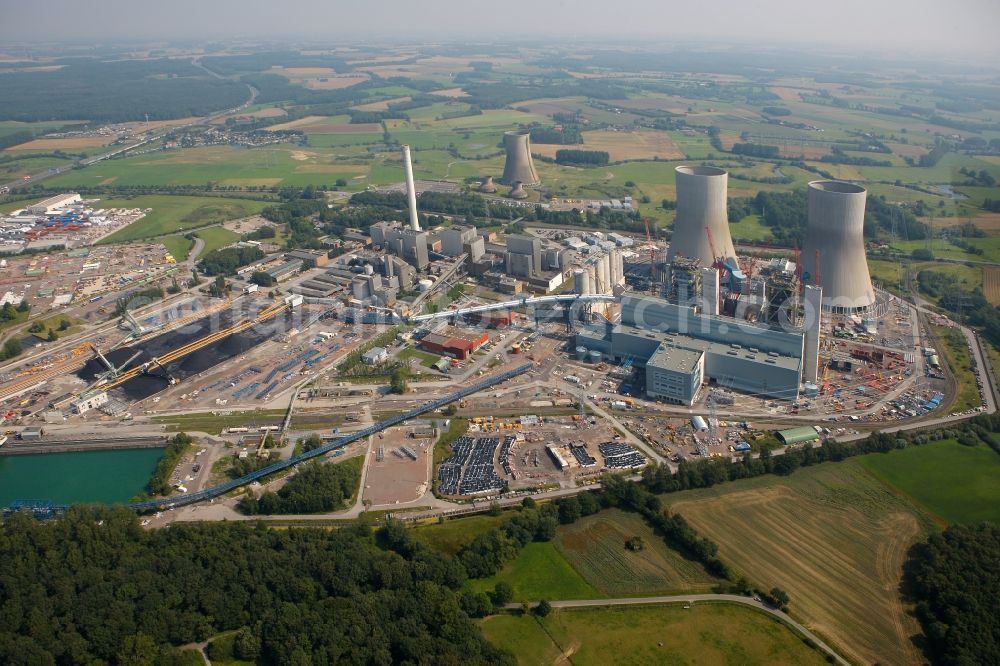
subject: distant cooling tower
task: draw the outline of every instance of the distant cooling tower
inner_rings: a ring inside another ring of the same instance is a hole
[[[479,191],[485,193],[495,193],[497,190],[497,188],[493,181],[493,176],[486,176],[483,180],[479,188]]]
[[[711,266],[715,261],[712,250],[712,245],[722,259],[735,259],[736,255],[729,230],[727,212],[727,193],[728,173],[723,169],[707,166],[678,166],[676,170],[677,213],[667,261],[673,262],[678,253],[687,258],[699,258],[702,266]],[[706,231],[706,226],[711,232],[711,244]]]
[[[534,186],[539,184],[540,180],[534,167],[530,151],[530,130],[525,130],[504,132],[504,145],[506,153],[506,161],[501,182],[508,185],[513,185],[516,180],[527,186]]]
[[[512,188],[509,194],[510,198],[519,200],[526,199],[528,196],[527,192],[523,189],[521,181],[514,181]]]
[[[808,223],[801,256],[804,282],[819,283],[822,288],[823,310],[850,313],[866,311],[874,305],[876,300],[868,269],[863,236],[866,190],[862,187],[851,183],[836,181],[814,181],[809,183],[808,198]],[[819,254],[820,276],[815,275],[817,250]]]

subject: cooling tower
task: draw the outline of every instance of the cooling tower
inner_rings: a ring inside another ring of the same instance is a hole
[[[420,230],[417,208],[416,197],[411,158],[409,145],[403,145],[402,148],[409,210],[410,220],[410,228],[415,231]]]
[[[526,191],[524,190],[520,181],[515,181],[509,194],[510,198],[519,200],[526,199],[528,195]]]
[[[803,281],[818,283],[822,288],[822,306],[827,311],[850,313],[865,311],[875,304],[875,296],[869,274],[864,245],[863,232],[866,192],[863,187],[851,183],[836,181],[814,181],[809,183],[808,196],[808,224],[801,254],[803,266]],[[815,276],[817,250],[819,254],[820,276]],[[810,273],[811,279],[806,279],[805,273]]]
[[[727,213],[727,191],[728,173],[723,169],[707,166],[678,166],[676,170],[677,213],[667,261],[672,262],[678,253],[687,258],[700,259],[702,266],[711,266],[715,261],[712,250],[713,245],[719,257],[735,260],[736,253],[730,236]],[[706,231],[706,226],[711,232],[711,244]]]
[[[512,185],[517,181],[528,186],[538,185],[540,181],[532,161],[530,150],[530,130],[519,130],[504,132],[504,145],[506,153],[506,161],[501,182],[508,185]]]
[[[479,191],[485,193],[495,193],[497,190],[496,186],[493,181],[493,176],[486,176],[483,180],[479,188]]]

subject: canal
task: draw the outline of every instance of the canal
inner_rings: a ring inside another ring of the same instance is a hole
[[[141,449],[0,456],[0,507],[7,506],[11,501],[19,499],[39,499],[58,503],[97,502],[108,503],[125,502],[145,490],[164,449]]]

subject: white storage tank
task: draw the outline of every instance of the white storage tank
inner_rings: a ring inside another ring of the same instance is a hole
[[[418,290],[421,292],[425,292],[429,290],[433,285],[433,281],[429,279],[421,279],[418,283]]]
[[[602,352],[595,350],[589,352],[589,358],[590,362],[595,363],[600,363],[602,360]]]

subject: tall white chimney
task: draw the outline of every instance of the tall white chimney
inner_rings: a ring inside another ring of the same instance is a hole
[[[410,221],[410,228],[415,231],[419,231],[420,227],[418,217],[415,188],[413,174],[412,164],[409,145],[402,145],[404,163],[407,193],[409,207]]]

